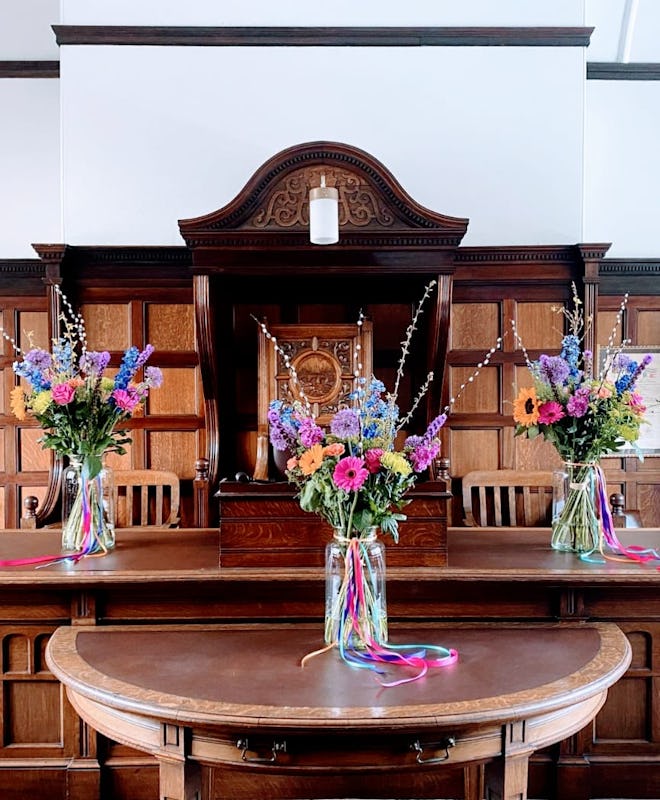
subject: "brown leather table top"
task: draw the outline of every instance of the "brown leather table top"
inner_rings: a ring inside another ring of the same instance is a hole
[[[432,669],[423,680],[384,690],[371,671],[350,668],[333,650],[314,657],[301,667],[301,657],[323,645],[319,626],[170,626],[86,628],[59,628],[49,643],[48,662],[55,675],[76,691],[111,706],[131,710],[158,709],[158,716],[195,719],[197,715],[259,717],[283,717],[300,722],[362,720],[412,716],[419,721],[440,715],[467,719],[477,710],[481,720],[494,716],[514,718],[535,708],[547,711],[567,704],[567,694],[577,701],[601,691],[623,672],[629,657],[626,639],[614,625],[455,625],[447,627],[428,624],[414,629],[394,629],[391,642],[451,646],[459,651],[459,662],[449,667]]]

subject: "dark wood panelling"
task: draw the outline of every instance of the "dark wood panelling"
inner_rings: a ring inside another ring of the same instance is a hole
[[[41,800],[90,799],[107,796],[117,800],[150,800],[157,797],[157,774],[152,762],[145,756],[100,737],[81,723],[43,664],[44,643],[58,624],[243,622],[292,623],[303,621],[318,623],[322,639],[323,567],[284,569],[261,563],[252,568],[228,569],[220,568],[218,530],[190,531],[119,531],[117,549],[102,559],[90,559],[75,566],[58,565],[42,571],[28,567],[0,572],[0,636],[3,658],[0,680],[4,687],[3,721],[10,737],[0,748],[0,793],[2,797]],[[611,693],[596,722],[559,746],[535,755],[530,768],[530,796],[541,799],[586,800],[591,797],[617,797],[656,798],[660,779],[660,712],[657,689],[660,618],[657,569],[634,563],[589,564],[549,548],[549,530],[509,530],[450,530],[447,566],[388,568],[388,608],[395,640],[397,625],[474,620],[532,625],[535,621],[570,620],[615,621],[628,635],[634,655],[629,671]],[[59,534],[5,532],[0,539],[0,558],[41,554]],[[452,797],[463,796],[464,773],[447,768],[441,792]],[[628,532],[627,542],[660,546],[660,534]],[[34,709],[43,707],[46,726],[35,726]],[[204,776],[207,786],[220,790],[213,772]]]
[[[190,46],[358,46],[362,47],[477,46],[500,46],[587,47],[594,28],[584,27],[293,27],[286,26],[260,27],[107,26],[52,25],[58,45],[119,45]]]

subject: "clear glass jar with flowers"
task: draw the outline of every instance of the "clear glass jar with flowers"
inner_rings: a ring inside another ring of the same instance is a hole
[[[33,416],[45,431],[39,442],[68,459],[69,464],[64,477],[62,550],[81,555],[103,554],[115,545],[111,473],[102,460],[109,453],[125,454],[125,445],[131,442],[123,423],[139,411],[150,390],[162,384],[162,373],[158,367],[145,366],[154,349],[148,344],[142,352],[136,347],[127,348],[115,377],[105,374],[111,361],[109,352],[88,351],[84,319],[74,312],[66,297],[60,293],[64,310],[60,316],[62,335],[52,343],[52,353],[36,347],[24,352],[10,339],[20,358],[12,364],[14,372],[27,383],[15,386],[11,394],[11,408],[17,419]]]
[[[430,372],[406,415],[401,415],[397,402],[398,391],[411,341],[423,305],[435,282],[430,283],[417,307],[403,343],[394,389],[389,393],[383,383],[373,376],[365,377],[356,369],[354,389],[346,405],[335,412],[326,429],[318,425],[297,379],[294,367],[262,322],[262,331],[279,353],[297,390],[297,401],[272,401],[268,414],[270,442],[275,449],[289,454],[286,470],[287,478],[296,488],[301,509],[321,516],[335,532],[326,550],[325,646],[338,648],[344,661],[378,670],[377,662],[415,667],[418,678],[429,667],[429,660],[389,644],[385,587],[385,549],[377,534],[388,534],[397,543],[400,523],[405,517],[407,494],[440,453],[439,432],[446,420],[449,405],[431,421],[422,435],[402,436],[434,376]],[[433,665],[440,666],[455,662],[456,654],[443,647],[415,648],[434,651]],[[496,348],[492,348],[476,371],[487,365]]]
[[[634,445],[639,437],[640,427],[644,422],[645,404],[635,388],[637,380],[652,360],[649,354],[638,363],[613,346],[614,336],[627,302],[627,295],[623,300],[606,351],[606,357],[598,377],[593,377],[593,357],[591,351],[581,349],[586,324],[581,301],[573,284],[573,309],[557,309],[568,321],[569,332],[563,337],[560,355],[542,355],[535,362],[530,360],[513,322],[514,334],[522,349],[534,382],[531,387],[521,389],[514,403],[513,417],[516,424],[516,434],[531,439],[540,436],[553,445],[564,462],[563,476],[557,478],[558,487],[563,489],[563,499],[552,522],[552,547],[558,550],[576,552],[588,558],[606,544],[621,549],[611,525],[603,475],[599,463],[603,456],[614,453],[625,443]]]

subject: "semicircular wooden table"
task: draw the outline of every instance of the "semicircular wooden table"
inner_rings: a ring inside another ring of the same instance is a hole
[[[420,681],[383,689],[373,672],[348,667],[333,650],[314,657],[301,667],[301,657],[322,645],[317,626],[193,625],[61,627],[53,635],[47,648],[47,662],[54,675],[65,685],[71,703],[84,720],[107,737],[155,755],[160,767],[160,797],[169,800],[192,800],[200,796],[200,764],[227,770],[246,770],[258,776],[342,775],[358,798],[362,779],[385,774],[385,786],[395,791],[394,776],[403,774],[407,791],[413,791],[420,774],[427,787],[442,766],[486,762],[486,795],[489,800],[525,800],[528,758],[537,749],[562,740],[591,722],[603,704],[609,687],[624,673],[631,659],[629,643],[615,624],[497,624],[422,625],[394,630],[390,639],[396,643],[421,642],[457,648],[460,661],[451,667],[434,669]]]

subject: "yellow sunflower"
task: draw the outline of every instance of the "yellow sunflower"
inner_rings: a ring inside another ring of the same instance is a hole
[[[323,461],[323,448],[320,444],[316,444],[307,450],[300,456],[298,464],[303,475],[311,475],[317,471],[320,468]]]
[[[513,413],[513,417],[516,422],[527,427],[534,425],[538,422],[539,416],[539,402],[537,398],[535,388],[523,388],[514,402]]]

